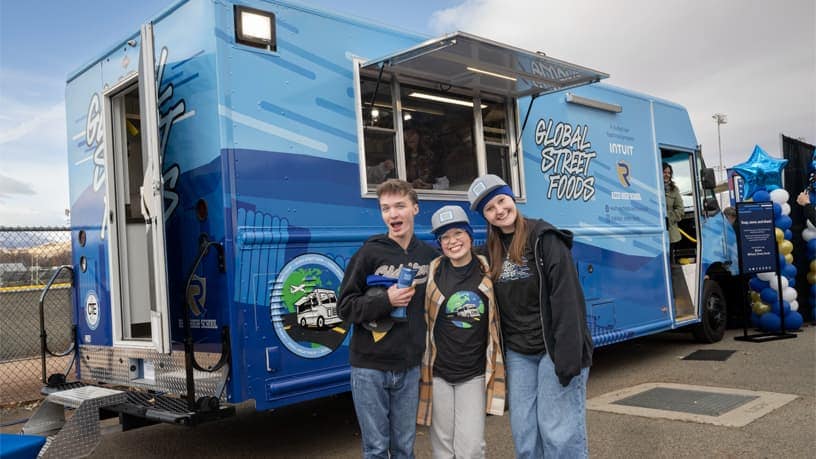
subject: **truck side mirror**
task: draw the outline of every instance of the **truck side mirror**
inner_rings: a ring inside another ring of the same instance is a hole
[[[714,189],[716,186],[716,180],[713,168],[704,168],[701,172],[701,183],[703,189]]]

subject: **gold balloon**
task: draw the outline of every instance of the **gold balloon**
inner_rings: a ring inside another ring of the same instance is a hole
[[[791,254],[793,250],[793,245],[790,241],[784,240],[783,241],[779,243],[779,252],[785,255]]]
[[[784,255],[785,259],[786,260],[788,264],[792,264],[794,259],[792,254],[791,253],[787,253],[789,254]]]
[[[758,315],[762,315],[771,310],[770,306],[764,303],[760,302],[753,302],[751,306],[754,313]]]
[[[760,295],[759,293],[755,291],[751,291],[750,294],[752,303],[756,302],[760,302]]]
[[[781,243],[784,239],[784,232],[779,228],[775,228],[775,235],[777,243]]]
[[[808,271],[807,277],[808,283],[811,285],[816,284],[816,272],[812,271],[810,271],[809,273]]]
[[[815,259],[811,261],[810,266],[810,270],[808,271],[815,272],[816,272],[816,259]]]

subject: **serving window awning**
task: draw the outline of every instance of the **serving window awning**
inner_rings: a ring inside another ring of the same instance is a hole
[[[596,82],[610,75],[598,71],[549,57],[542,53],[531,52],[461,32],[457,32],[421,44],[385,57],[362,63],[362,69],[378,71],[382,69],[398,76],[403,75],[457,87],[511,97],[520,97],[536,94],[543,94]]]

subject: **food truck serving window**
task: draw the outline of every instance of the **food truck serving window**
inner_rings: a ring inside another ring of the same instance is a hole
[[[368,191],[373,191],[377,185],[389,178],[399,177],[409,181],[418,191],[466,192],[469,185],[479,174],[481,161],[488,172],[501,176],[510,184],[513,179],[510,156],[510,109],[507,103],[499,97],[489,99],[472,95],[441,91],[417,85],[399,84],[395,81],[381,81],[378,88],[376,77],[364,76],[360,81],[364,142],[365,177]],[[482,144],[487,148],[476,148]]]
[[[467,188],[474,178],[487,173],[496,174],[512,185],[517,196],[522,196],[519,151],[516,145],[519,127],[516,103],[518,97],[546,93],[599,81],[604,74],[533,53],[502,45],[459,32],[384,58],[360,64],[357,70],[361,131],[360,153],[362,194],[371,196],[377,185],[389,178],[400,178],[408,181],[425,197],[465,199]]]

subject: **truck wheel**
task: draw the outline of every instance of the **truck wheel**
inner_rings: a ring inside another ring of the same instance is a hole
[[[705,343],[712,343],[720,341],[723,337],[725,332],[727,319],[727,305],[724,294],[717,282],[710,280],[705,280],[703,292],[703,302],[701,310],[701,322],[693,327],[692,331],[694,336],[697,341]]]
[[[305,318],[302,318],[300,322],[300,326],[303,328],[306,328],[307,326],[307,322]]]
[[[325,324],[325,321],[323,317],[321,316],[320,315],[317,319],[317,327],[319,328],[323,328]]]

